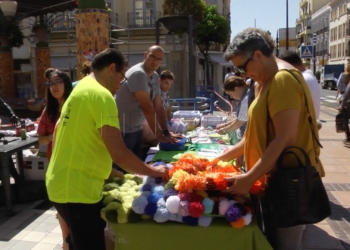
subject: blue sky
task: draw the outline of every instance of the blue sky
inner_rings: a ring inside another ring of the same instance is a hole
[[[254,20],[256,20],[256,28],[260,28],[265,30],[269,30],[274,39],[276,38],[277,29],[286,27],[286,0],[231,0],[231,31],[232,29],[231,40],[238,33],[246,28],[250,27],[254,27]],[[295,27],[296,21],[298,17],[299,13],[299,0],[288,0],[288,12],[289,16],[288,20],[288,27]]]

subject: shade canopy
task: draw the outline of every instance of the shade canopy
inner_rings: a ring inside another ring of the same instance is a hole
[[[21,19],[32,16],[44,15],[48,13],[52,13],[61,12],[68,10],[72,10],[78,7],[77,6],[78,1],[76,0],[21,0],[16,0],[17,4],[18,3],[16,16],[21,20]]]

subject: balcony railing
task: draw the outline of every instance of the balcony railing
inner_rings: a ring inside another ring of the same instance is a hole
[[[127,14],[128,26],[130,28],[151,28],[155,27],[156,23],[156,22],[161,16],[161,12],[145,11],[142,11],[138,12],[130,12]]]
[[[75,30],[76,24],[74,13],[70,11],[65,11],[67,12],[61,12],[54,14],[47,14],[47,24],[51,31],[66,31],[71,30],[69,31]]]
[[[110,14],[110,23],[113,24],[118,25],[118,13],[110,12],[109,16]]]
[[[58,19],[57,22],[56,20],[50,29],[53,31],[60,31],[75,30],[75,20],[70,19],[66,17],[62,19]]]

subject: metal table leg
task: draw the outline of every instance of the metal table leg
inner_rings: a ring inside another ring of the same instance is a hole
[[[23,150],[19,151],[15,154],[17,154],[17,163],[19,174],[22,180],[24,180],[24,176],[23,163],[23,155],[22,151]]]
[[[1,172],[2,184],[4,191],[5,196],[6,212],[6,216],[12,216],[13,214],[13,209],[11,195],[10,179],[9,162],[8,155],[4,154],[2,155],[1,156],[1,166],[0,164]]]

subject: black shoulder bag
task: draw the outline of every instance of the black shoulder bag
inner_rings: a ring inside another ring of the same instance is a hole
[[[276,171],[271,174],[266,189],[266,196],[270,217],[270,222],[273,227],[290,227],[298,225],[311,224],[319,222],[326,218],[331,214],[331,210],[329,200],[320,176],[316,168],[312,166],[308,154],[300,147],[293,146],[283,150],[277,161]],[[315,142],[321,145],[315,135],[314,128],[308,106],[307,100],[303,86],[295,75],[289,71],[303,88],[305,101],[308,114],[308,120],[310,124],[315,152]],[[287,163],[283,164],[283,157],[291,153],[297,159],[297,166],[291,166]],[[299,159],[298,155],[294,152],[296,150],[301,152],[304,158],[305,164]],[[268,135],[268,127],[270,116],[267,104],[267,137]],[[318,164],[317,154],[316,156],[316,163]]]
[[[345,111],[341,111],[341,112],[337,114],[335,120],[336,128],[336,132],[339,133],[343,133],[348,131],[348,124],[349,116]]]

